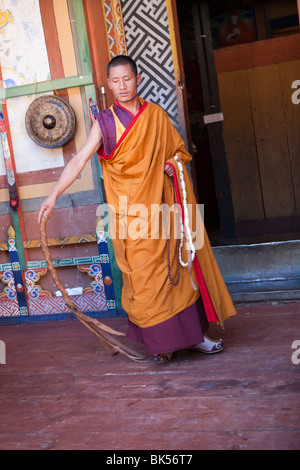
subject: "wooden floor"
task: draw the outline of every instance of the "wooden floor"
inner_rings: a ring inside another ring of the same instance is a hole
[[[292,343],[300,338],[300,303],[277,303],[273,304],[246,305],[238,307],[239,315],[227,321],[225,331],[215,326],[209,331],[212,337],[223,337],[227,350],[211,357],[191,351],[178,351],[173,361],[165,365],[153,365],[150,356],[146,363],[135,363],[121,355],[111,357],[102,348],[96,337],[76,320],[0,327],[0,339],[6,343],[6,365],[0,365],[0,449],[91,449],[114,450],[148,450],[243,449],[247,450],[262,449],[300,449],[300,365],[292,363]],[[104,321],[115,328],[126,331],[126,319]]]

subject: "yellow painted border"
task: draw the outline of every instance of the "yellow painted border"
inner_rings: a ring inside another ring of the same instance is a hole
[[[121,30],[124,43],[124,52],[126,56],[127,54],[127,49],[125,33],[124,24],[123,18],[121,1],[119,0],[112,0],[114,3],[112,9],[114,21],[115,36],[116,34],[116,30],[118,34],[117,33],[118,38],[117,45],[118,54],[122,54],[123,51],[121,50],[120,45],[119,38],[119,34],[117,30],[117,24],[119,23],[120,30]],[[119,6],[119,9],[120,13],[118,16],[117,12]]]
[[[172,53],[173,62],[174,70],[174,74],[177,96],[181,134],[188,149],[187,141],[186,120],[185,122],[184,106],[182,92],[181,88],[177,85],[182,81],[178,57],[178,51],[176,41],[176,36],[174,22],[172,6],[172,0],[166,0],[166,4],[168,19],[170,40]]]
[[[174,22],[173,16],[172,5],[172,0],[166,0],[166,5],[168,18],[169,30],[172,53],[174,70],[176,85],[181,78],[180,75],[180,70],[178,58],[178,54],[176,42],[176,38]]]

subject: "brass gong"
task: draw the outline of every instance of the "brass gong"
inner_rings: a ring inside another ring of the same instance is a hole
[[[44,95],[37,98],[29,105],[25,118],[25,124],[28,135],[35,143],[43,147],[50,148],[56,148],[64,145],[71,140],[75,132],[76,120],[75,113],[69,104],[61,98],[55,95]]]

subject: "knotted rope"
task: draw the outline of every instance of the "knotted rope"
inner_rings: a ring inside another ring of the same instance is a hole
[[[47,217],[42,217],[40,228],[41,241],[41,245],[48,268],[57,287],[61,292],[65,303],[67,306],[80,322],[96,335],[106,350],[112,355],[117,354],[118,352],[137,362],[145,360],[145,357],[122,343],[115,338],[115,336],[125,336],[124,333],[119,332],[109,327],[101,322],[82,313],[71,299],[61,282],[54,266],[53,263],[48,246],[47,239],[47,230],[46,232],[47,221]]]

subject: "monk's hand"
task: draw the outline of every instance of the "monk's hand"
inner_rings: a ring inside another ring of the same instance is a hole
[[[50,218],[54,210],[56,202],[56,197],[51,195],[40,205],[40,210],[38,216],[38,223],[40,224],[43,218]]]
[[[164,167],[164,172],[170,177],[174,176],[173,175],[173,171],[172,168],[169,164],[165,164]]]

